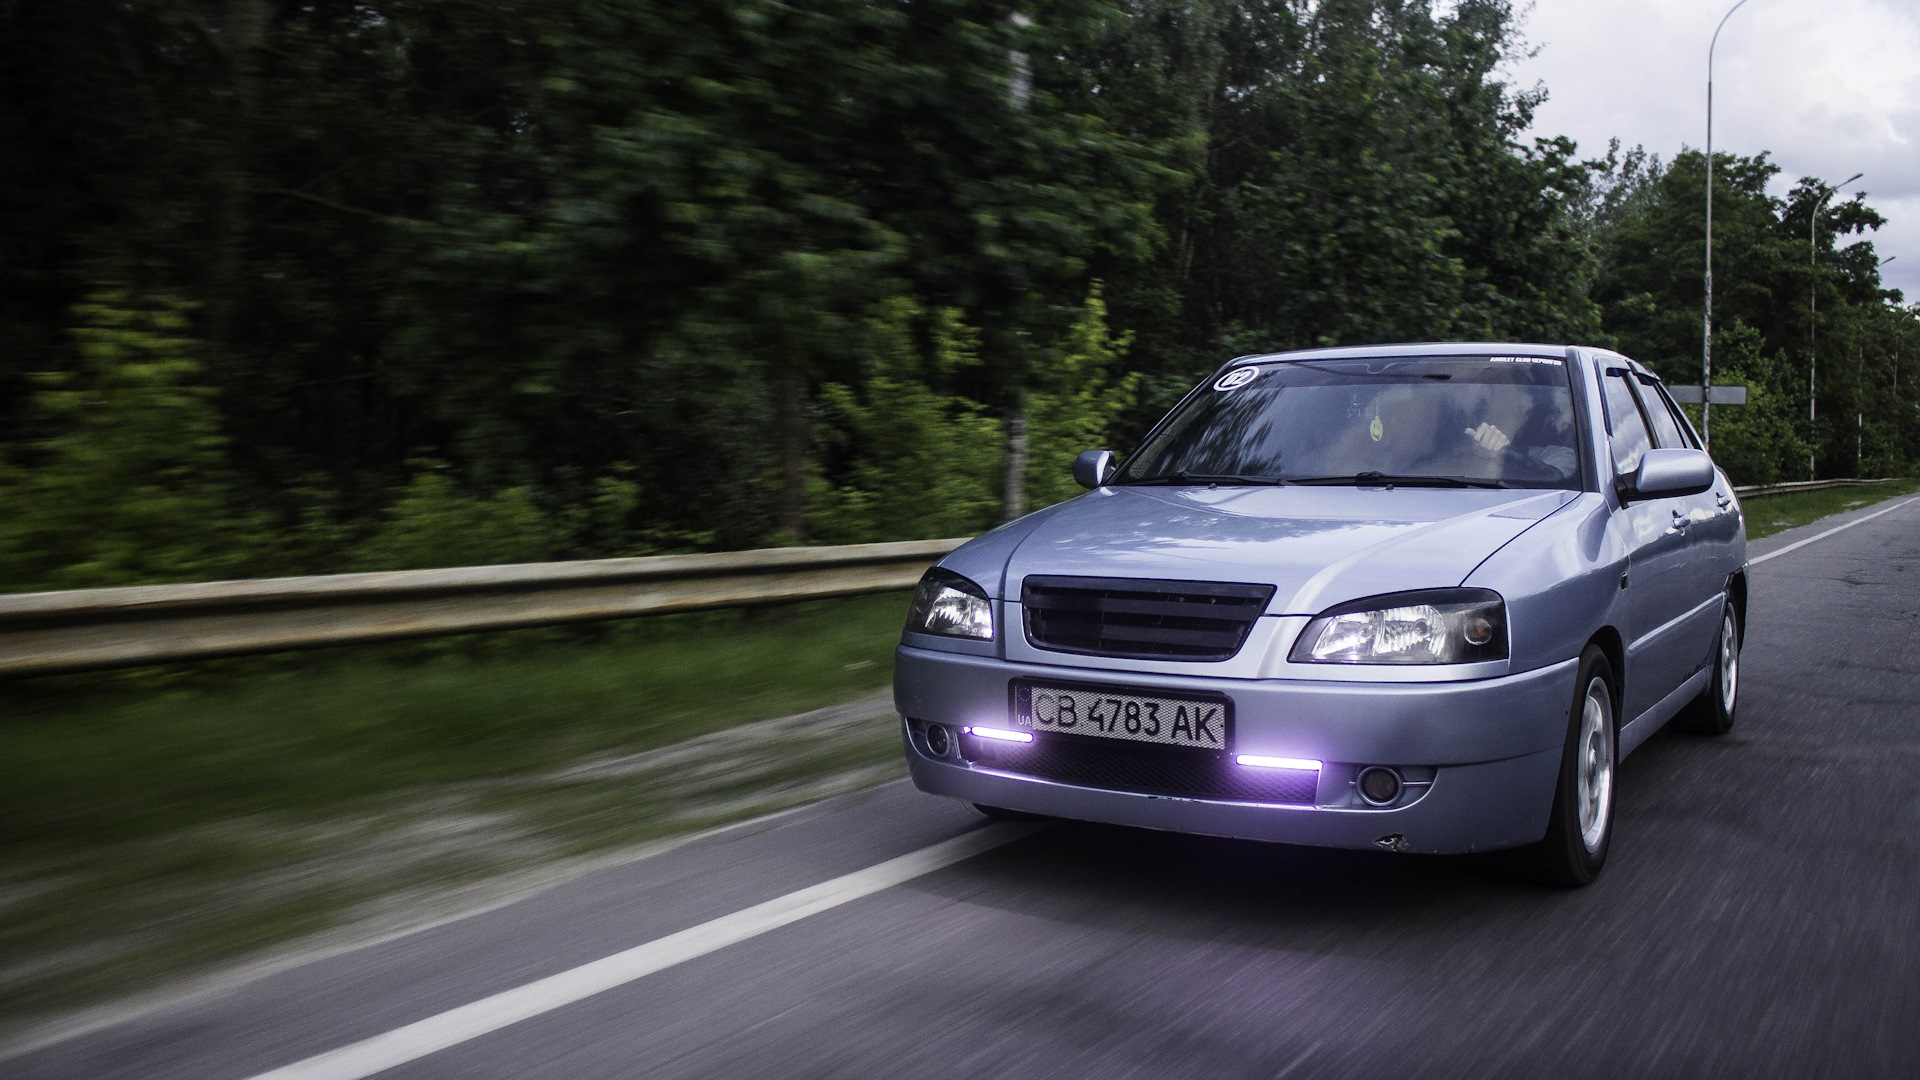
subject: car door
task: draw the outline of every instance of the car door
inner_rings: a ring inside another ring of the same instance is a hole
[[[1626,585],[1626,670],[1623,674],[1623,720],[1631,721],[1665,697],[1691,673],[1690,658],[1680,656],[1672,639],[1693,604],[1693,556],[1686,529],[1677,524],[1690,513],[1685,498],[1635,500],[1619,508],[1614,521],[1629,553]],[[1602,369],[1603,393],[1615,478],[1630,478],[1637,472],[1642,455],[1653,446],[1651,432],[1636,391],[1633,372],[1623,366]]]
[[[1723,471],[1717,468],[1713,488],[1694,498],[1692,536],[1695,543],[1701,545],[1709,575],[1707,587],[1712,594],[1724,593],[1726,581],[1744,562],[1744,549],[1740,542],[1741,510],[1729,480]],[[1665,406],[1688,447],[1703,449],[1696,433],[1675,401],[1663,385],[1654,384],[1645,399],[1651,408],[1656,399]],[[1715,636],[1718,632],[1718,611],[1710,616]]]
[[[1723,593],[1726,573],[1721,567],[1732,540],[1726,505],[1731,502],[1722,477],[1716,469],[1715,485],[1700,493],[1673,500],[1680,512],[1673,520],[1687,544],[1685,579],[1676,583],[1688,598],[1685,623],[1672,629],[1666,636],[1673,640],[1671,645],[1684,661],[1682,679],[1710,664],[1720,624],[1720,605],[1716,602]],[[1644,373],[1635,373],[1636,387],[1657,448],[1700,449],[1689,428],[1677,415],[1658,380]]]

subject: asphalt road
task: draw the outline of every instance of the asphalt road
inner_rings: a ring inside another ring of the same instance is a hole
[[[1659,734],[1622,766],[1612,862],[1595,886],[1565,893],[1528,885],[1496,857],[1453,859],[1321,851],[1062,824],[1012,839],[986,853],[862,894],[732,944],[689,946],[694,957],[508,1025],[492,1021],[378,1076],[398,1078],[965,1077],[1920,1077],[1920,709],[1920,502],[1755,567],[1739,726],[1719,740]],[[983,828],[967,809],[895,784],[583,878],[498,909],[140,1015],[0,1063],[5,1077],[247,1079],[678,934],[691,941],[730,915]],[[1833,519],[1754,545],[1756,556],[1832,527]]]

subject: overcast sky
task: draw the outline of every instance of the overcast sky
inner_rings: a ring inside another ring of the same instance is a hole
[[[1862,189],[1891,223],[1870,237],[1883,261],[1886,283],[1904,290],[1909,303],[1920,301],[1920,0],[1749,0],[1726,24],[1715,53],[1714,148],[1745,155],[1767,150],[1783,169],[1773,193],[1782,194],[1804,174],[1837,182],[1858,171],[1867,175],[1844,193]],[[1671,159],[1679,148],[1704,146],[1706,61],[1713,30],[1734,0],[1537,0],[1527,12],[1518,0],[1526,38],[1539,54],[1510,68],[1518,87],[1544,83],[1551,97],[1537,113],[1535,135],[1566,134],[1578,140],[1583,157],[1602,155],[1611,136]]]

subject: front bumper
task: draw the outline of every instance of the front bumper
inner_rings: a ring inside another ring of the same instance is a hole
[[[910,735],[905,739],[911,774],[922,791],[1030,813],[1176,831],[1323,846],[1460,853],[1524,845],[1544,836],[1563,746],[1578,660],[1505,677],[1456,683],[1367,683],[1197,677],[1177,673],[1099,672],[902,646],[896,652],[895,703],[903,716],[922,723],[1006,725],[1012,679],[1099,681],[1117,689],[1226,693],[1235,705],[1234,753],[1317,759],[1324,764],[1315,804],[1270,804],[1110,790],[1033,777],[952,758],[935,759]],[[1418,792],[1389,807],[1366,806],[1352,794],[1351,778],[1366,765],[1385,765],[1432,781]]]

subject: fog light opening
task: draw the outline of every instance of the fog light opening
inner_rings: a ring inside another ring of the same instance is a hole
[[[990,727],[972,726],[962,730],[978,737],[1007,742],[1026,744],[1034,742],[1034,736],[1028,732]]]
[[[924,733],[924,740],[929,751],[935,757],[945,758],[949,755],[951,748],[951,738],[945,726],[938,724],[928,724]]]
[[[1390,804],[1398,798],[1403,788],[1402,780],[1397,771],[1386,767],[1374,766],[1360,771],[1356,783],[1356,788],[1362,799],[1370,805],[1381,806]]]

